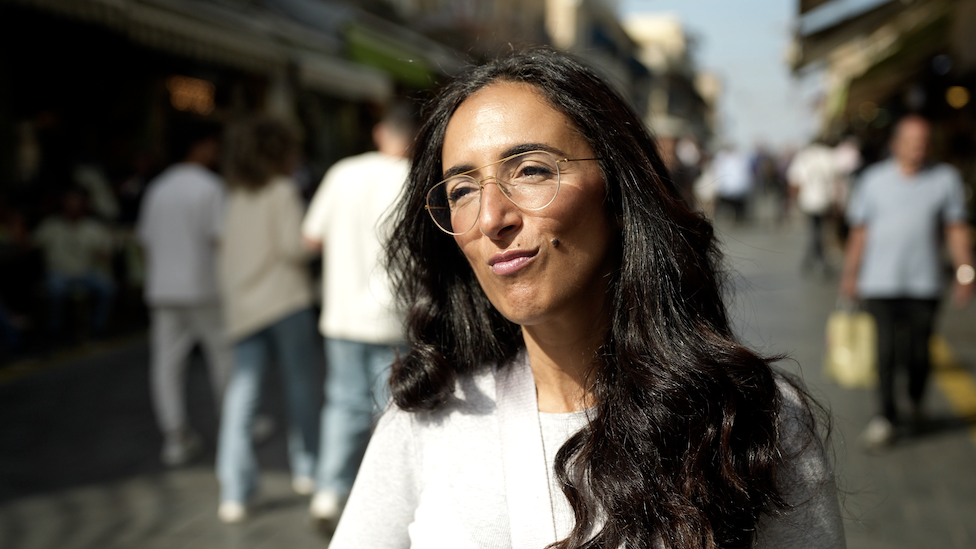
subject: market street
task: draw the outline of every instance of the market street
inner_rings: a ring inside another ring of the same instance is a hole
[[[207,453],[190,467],[166,470],[158,462],[161,439],[156,429],[148,393],[148,355],[145,339],[138,337],[15,364],[0,371],[0,546],[6,549],[77,548],[202,548],[325,547],[327,540],[314,531],[307,517],[307,498],[291,493],[282,428],[258,449],[262,469],[261,488],[249,520],[241,525],[223,525],[216,516],[218,488],[212,465],[217,424],[202,363],[196,356],[189,371],[191,420],[207,441]],[[806,235],[799,223],[780,228],[758,223],[742,228],[725,227],[719,231],[735,275],[729,280],[736,293],[732,314],[742,338],[767,354],[789,354],[782,367],[802,374],[812,394],[833,411],[833,438],[849,548],[964,548],[976,546],[976,400],[971,384],[976,366],[976,304],[961,312],[944,305],[938,330],[952,349],[956,365],[941,365],[928,392],[929,421],[923,434],[903,441],[885,452],[867,454],[858,443],[858,434],[877,408],[872,390],[845,390],[823,378],[824,321],[836,302],[836,281],[818,276],[800,277],[800,256]],[[283,425],[281,402],[269,399],[263,407]]]

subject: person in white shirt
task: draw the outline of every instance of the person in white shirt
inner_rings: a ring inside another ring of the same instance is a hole
[[[141,204],[137,235],[145,251],[147,264],[145,298],[151,310],[151,391],[158,424],[165,438],[161,458],[164,464],[171,466],[182,465],[196,456],[201,448],[201,438],[189,428],[184,393],[184,376],[186,359],[194,344],[200,341],[208,362],[215,403],[219,408],[232,364],[231,353],[224,334],[215,270],[215,256],[220,236],[224,198],[223,181],[209,168],[218,162],[220,127],[200,122],[177,130],[175,142],[178,156],[182,161],[168,168],[151,182]]]
[[[748,204],[753,185],[748,156],[733,146],[720,151],[713,160],[713,168],[717,182],[717,194],[718,200],[717,209],[724,209],[731,210],[733,219],[737,225],[747,221],[748,213]]]
[[[820,142],[813,142],[799,151],[794,157],[787,170],[787,180],[792,192],[796,196],[798,207],[809,219],[810,236],[807,249],[803,259],[802,268],[806,272],[819,267],[825,275],[831,271],[825,254],[823,240],[824,222],[836,202],[834,195],[838,174],[836,156],[833,149]]]
[[[372,420],[388,399],[386,384],[389,368],[395,357],[395,349],[403,343],[402,315],[396,310],[386,270],[381,263],[383,244],[387,235],[385,219],[401,190],[409,169],[406,155],[413,138],[413,109],[405,102],[395,102],[387,110],[381,122],[374,127],[373,138],[379,150],[340,160],[328,171],[313,198],[303,223],[302,232],[308,248],[323,253],[323,288],[320,330],[325,337],[327,372],[325,385],[326,401],[322,413],[317,489],[310,508],[313,517],[327,523],[336,519],[350,490],[369,437]]]

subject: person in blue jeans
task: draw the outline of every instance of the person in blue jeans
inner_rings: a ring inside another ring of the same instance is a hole
[[[285,175],[293,171],[298,141],[293,129],[272,118],[256,118],[244,121],[229,130],[225,142],[227,157],[225,172],[230,190],[225,212],[225,221],[218,262],[221,291],[224,302],[227,335],[231,339],[236,363],[224,399],[217,454],[217,470],[222,492],[217,516],[225,522],[239,522],[247,517],[247,505],[257,489],[258,469],[253,450],[251,429],[260,396],[263,371],[275,357],[284,377],[289,424],[288,445],[294,491],[309,496],[314,489],[313,477],[318,444],[317,411],[313,380],[317,368],[323,367],[311,304],[311,287],[300,230],[303,208],[296,183]]]
[[[404,348],[391,345],[373,344],[328,337],[325,342],[326,359],[328,366],[326,389],[326,403],[321,418],[321,452],[317,473],[317,494],[336,495],[337,500],[348,495],[356,475],[368,442],[373,420],[385,406],[389,399],[388,379],[390,367],[398,351]]]
[[[328,171],[313,198],[301,228],[307,247],[323,254],[323,307],[319,327],[326,340],[327,370],[316,494],[311,503],[310,514],[326,529],[336,520],[350,491],[364,453],[373,420],[384,407],[388,399],[386,384],[396,347],[404,341],[402,315],[395,308],[390,282],[381,261],[383,243],[388,235],[387,216],[405,181],[409,168],[406,155],[414,133],[414,110],[408,102],[393,102],[372,132],[378,150],[340,160]]]

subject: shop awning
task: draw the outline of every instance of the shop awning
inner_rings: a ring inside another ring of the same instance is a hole
[[[802,15],[832,0],[799,0],[799,14]]]
[[[126,32],[133,41],[171,53],[259,72],[270,72],[284,69],[289,61],[289,52],[287,47],[272,36],[253,28],[253,22],[244,17],[238,17],[235,26],[228,15],[207,14],[200,10],[193,14],[183,2],[129,2]]]
[[[108,27],[127,36],[134,42],[165,52],[251,71],[264,72],[280,70],[288,65],[289,49],[268,30],[272,24],[244,13],[207,2],[193,2],[185,0],[16,0],[21,4],[38,7],[52,12]]]
[[[390,74],[394,80],[409,87],[425,89],[431,87],[440,76],[453,74],[465,64],[457,57],[456,52],[422,35],[374,16],[361,12],[343,28],[347,56],[352,61],[372,66]]]
[[[389,99],[394,94],[394,85],[392,79],[381,70],[331,57],[307,53],[297,57],[298,76],[301,85],[313,90],[331,94],[344,99],[382,103]]]
[[[302,0],[268,4],[273,10],[252,2],[231,4],[214,1],[184,0],[12,0],[18,3],[105,26],[127,36],[134,42],[168,53],[264,74],[281,74],[293,64],[297,66],[301,83],[318,91],[350,99],[383,100],[393,93],[393,81],[414,88],[429,88],[439,75],[454,72],[461,64],[451,50],[419,34],[351,7],[334,11],[332,4]]]
[[[814,32],[804,33],[803,21],[796,37],[796,57],[791,61],[794,72],[810,64],[824,59],[839,47],[852,40],[868,35],[892,20],[898,14],[904,10],[905,6],[898,0],[885,3],[878,6],[850,17],[842,18],[827,26],[820,26]]]
[[[843,116],[852,113],[864,101],[879,101],[904,88],[905,84],[913,80],[919,74],[926,70],[928,63],[932,56],[943,50],[945,39],[949,34],[950,24],[948,16],[943,16],[913,33],[904,37],[894,52],[851,81],[846,95],[846,103],[842,112],[837,112],[834,116]]]
[[[310,29],[342,37],[344,57],[353,62],[379,69],[387,74],[395,81],[413,88],[428,88],[438,76],[455,72],[462,65],[454,51],[433,40],[402,25],[396,24],[372,14],[349,3],[325,0],[265,0],[264,4],[276,12],[286,15]]]
[[[344,32],[348,57],[353,61],[379,69],[389,74],[397,81],[414,88],[428,88],[432,86],[435,76],[425,58],[420,52],[373,29],[359,24],[352,24]]]

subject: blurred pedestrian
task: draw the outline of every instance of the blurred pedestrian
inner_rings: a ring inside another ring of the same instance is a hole
[[[796,148],[791,144],[787,144],[781,151],[776,160],[775,171],[776,185],[778,189],[779,197],[779,202],[777,206],[776,223],[781,226],[790,221],[792,205],[792,199],[787,175],[788,169],[796,153]]]
[[[298,161],[298,140],[295,131],[277,119],[263,117],[250,119],[230,128],[225,138],[225,175],[229,190],[219,256],[219,276],[227,336],[233,344],[235,363],[224,401],[217,454],[217,468],[221,489],[218,517],[225,522],[238,522],[247,517],[247,503],[257,488],[258,472],[252,444],[252,426],[261,393],[263,372],[274,354],[282,374],[289,420],[288,447],[294,490],[306,496],[314,491],[315,454],[318,450],[316,401],[312,380],[317,368],[323,365],[317,340],[307,262],[300,229],[304,209],[297,186],[290,177]]]
[[[852,196],[847,214],[851,227],[846,250],[840,293],[848,299],[863,299],[867,309],[875,318],[877,330],[880,414],[869,422],[862,436],[864,444],[872,449],[894,441],[899,420],[894,389],[895,364],[907,364],[912,415],[916,428],[923,417],[922,402],[929,374],[929,342],[943,285],[940,249],[943,235],[955,268],[954,302],[961,307],[971,299],[973,291],[973,258],[962,183],[959,173],[949,165],[926,162],[931,130],[930,123],[919,115],[909,115],[897,124],[890,145],[892,157],[865,170]]]
[[[862,155],[859,141],[854,136],[847,136],[834,149],[834,154],[837,172],[836,176],[834,196],[835,206],[835,220],[837,224],[837,236],[842,245],[846,242],[849,229],[844,213],[847,208],[856,173],[862,168]]]
[[[28,334],[36,323],[32,313],[37,310],[34,301],[36,292],[25,292],[24,288],[32,287],[38,280],[43,279],[43,252],[34,246],[32,234],[28,228],[27,219],[22,209],[10,204],[5,192],[0,191],[0,316],[6,317],[0,321],[0,339],[4,340],[7,351],[18,352],[22,349]]]
[[[700,164],[701,168],[700,172],[693,185],[693,193],[695,200],[695,209],[699,210],[709,219],[714,220],[716,215],[716,208],[718,185],[717,177],[714,160],[710,158],[707,153],[703,153]]]
[[[819,268],[824,276],[829,275],[831,270],[824,248],[824,226],[834,204],[833,195],[838,171],[834,150],[820,141],[813,141],[795,154],[787,171],[787,178],[791,191],[796,197],[799,209],[809,219],[809,235],[807,247],[803,255],[801,269],[805,274]]]
[[[24,321],[14,316],[0,298],[0,364],[2,364],[7,357],[20,350],[21,341],[24,328]]]
[[[771,224],[777,223],[778,207],[781,202],[776,176],[776,166],[775,157],[763,141],[757,141],[749,159],[752,184],[755,195],[754,202],[757,206],[757,217],[761,214],[763,222],[768,220]]]
[[[160,460],[168,466],[182,465],[194,458],[201,449],[201,438],[189,426],[185,401],[184,376],[187,358],[194,344],[200,341],[207,359],[214,401],[219,411],[232,360],[224,332],[216,280],[215,263],[223,217],[224,197],[223,181],[211,170],[219,159],[221,128],[215,124],[199,121],[178,126],[174,132],[174,152],[181,161],[169,167],[150,183],[141,205],[137,233],[146,255],[145,299],[150,308],[151,390],[158,423],[165,438]]]
[[[327,368],[316,493],[309,508],[313,518],[328,523],[337,519],[357,472],[368,440],[373,418],[385,405],[388,399],[387,381],[389,368],[395,357],[395,349],[403,343],[402,315],[396,310],[387,274],[381,263],[382,247],[388,233],[384,219],[401,190],[409,169],[406,156],[412,142],[415,124],[412,106],[403,100],[389,105],[381,121],[372,129],[377,150],[341,160],[327,172],[311,203],[303,224],[303,234],[309,247],[323,253],[323,306],[319,328],[325,337]]]
[[[106,222],[113,223],[118,219],[120,211],[117,197],[103,169],[99,164],[92,162],[87,162],[73,166],[72,175],[75,184],[87,191],[91,209],[99,218]]]
[[[692,208],[696,208],[696,198],[694,192],[694,184],[699,175],[699,168],[700,154],[697,147],[693,141],[685,137],[679,138],[672,135],[664,135],[658,134],[658,149],[668,170],[670,178],[685,204]]]
[[[729,146],[719,152],[714,158],[712,168],[717,181],[717,196],[716,215],[723,210],[729,210],[736,225],[743,223],[747,220],[748,210],[748,203],[753,187],[752,172],[748,156],[741,152],[734,146]]]
[[[110,258],[112,250],[112,237],[108,228],[101,222],[88,215],[88,202],[86,193],[82,189],[71,188],[62,193],[60,213],[43,220],[33,235],[34,243],[43,251],[46,271],[46,286],[49,303],[49,328],[55,337],[62,336],[63,311],[66,300],[78,293],[94,297],[94,306],[91,318],[91,328],[96,336],[103,335],[107,325],[115,287],[110,268]]]

